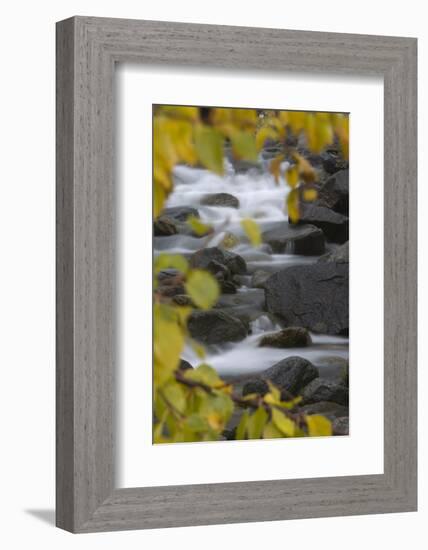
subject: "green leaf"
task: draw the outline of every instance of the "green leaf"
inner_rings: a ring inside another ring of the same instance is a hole
[[[208,386],[212,387],[220,385],[223,383],[216,370],[210,366],[206,364],[202,364],[195,369],[190,369],[186,370],[184,374],[185,378],[195,381],[200,382]]]
[[[203,223],[200,219],[192,215],[187,218],[187,222],[186,222],[191,228],[196,235],[200,236],[204,236],[211,232],[212,232],[212,226],[208,224]]]
[[[194,304],[200,308],[205,310],[209,309],[217,302],[219,295],[219,286],[217,281],[209,272],[201,270],[192,270],[189,275],[186,282],[185,287]]]
[[[306,417],[306,421],[308,428],[308,432],[309,436],[332,436],[332,426],[330,421],[325,417],[321,415],[310,415]]]
[[[238,440],[244,440],[246,435],[247,425],[249,417],[249,414],[247,410],[245,410],[242,415],[240,419],[240,421],[237,427],[235,439]]]
[[[213,128],[203,125],[198,125],[195,129],[194,137],[195,141],[195,146],[200,162],[207,168],[218,174],[222,175],[224,171],[223,158],[223,151],[224,139],[220,132]]]
[[[258,224],[254,220],[250,219],[245,219],[241,221],[241,225],[246,234],[250,241],[253,246],[259,246],[262,242],[261,232]]]
[[[182,386],[175,382],[171,382],[162,387],[162,394],[166,402],[166,406],[172,405],[173,409],[177,411],[182,414],[184,413],[186,406],[186,398]]]
[[[285,436],[289,437],[293,437],[295,434],[295,423],[289,418],[285,414],[274,408],[272,410],[272,419],[274,424]]]
[[[249,439],[259,439],[261,436],[266,423],[268,419],[268,414],[265,409],[261,405],[250,418],[248,422],[247,430]]]
[[[154,263],[154,267],[155,273],[159,273],[161,270],[171,268],[177,269],[179,271],[184,274],[186,274],[189,268],[189,265],[187,261],[182,255],[174,254],[166,254],[162,253],[156,257]]]
[[[239,160],[257,161],[258,157],[257,152],[256,143],[254,135],[248,132],[244,131],[239,131],[233,133],[231,137],[232,145],[232,151],[235,158]]]

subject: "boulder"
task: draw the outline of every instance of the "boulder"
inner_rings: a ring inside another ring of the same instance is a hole
[[[271,273],[261,270],[256,270],[252,276],[251,281],[251,287],[256,288],[263,289],[265,281],[271,276]]]
[[[302,203],[300,206],[300,215],[298,225],[303,224],[310,224],[321,229],[325,236],[328,240],[337,243],[345,243],[349,238],[349,221],[348,217],[335,211],[330,208],[318,204]]]
[[[316,201],[316,204],[330,208],[337,212],[349,216],[349,170],[340,170],[328,178],[318,191],[318,197]]]
[[[204,344],[220,344],[226,342],[237,342],[242,340],[248,335],[249,327],[243,321],[229,314],[216,309],[208,311],[194,311],[190,316],[188,320],[188,329],[192,338]]]
[[[281,320],[284,326],[299,326],[315,332],[336,335],[342,335],[347,334],[349,326],[349,287],[348,264],[327,262],[308,265],[292,266],[273,274],[264,284],[266,301],[266,310]]]
[[[336,418],[333,422],[332,427],[334,435],[338,435],[343,436],[349,435],[349,416],[342,416],[344,417]]]
[[[234,196],[228,193],[215,193],[206,195],[202,198],[200,202],[202,205],[213,206],[229,207],[234,208],[239,208],[240,203],[238,199]]]
[[[317,261],[322,263],[325,262],[349,263],[349,240],[347,242],[324,255],[320,257]]]
[[[324,170],[328,174],[334,174],[337,172],[348,168],[348,161],[345,160],[339,151],[333,150],[328,150],[320,154],[322,166]]]
[[[261,338],[258,345],[262,347],[287,348],[304,347],[311,345],[311,338],[307,329],[300,327],[288,327],[278,332],[266,335]]]
[[[242,395],[245,396],[251,394],[257,394],[263,396],[269,391],[269,387],[266,381],[260,378],[251,379],[244,384],[242,391]]]
[[[153,226],[153,230],[154,236],[170,236],[178,233],[178,230],[173,220],[165,216],[163,217],[161,216],[155,220]]]
[[[302,389],[319,376],[318,369],[309,361],[301,357],[293,356],[282,360],[263,372],[259,377],[263,380],[269,380],[279,389],[294,396],[298,395]],[[281,397],[286,399],[290,397],[288,394]]]
[[[187,206],[179,206],[175,207],[165,208],[161,213],[160,217],[164,218],[165,217],[171,219],[175,221],[184,222],[191,216],[198,218],[200,217],[197,209]]]
[[[348,405],[349,397],[348,389],[345,385],[329,380],[318,378],[316,378],[305,387],[302,392],[303,404],[308,404],[326,401],[337,403],[341,405]]]
[[[306,405],[299,407],[299,412],[309,415],[319,414],[327,417],[330,421],[334,422],[338,418],[348,416],[349,410],[347,406],[341,405],[337,403],[329,401],[322,401],[320,402],[314,403]]]
[[[286,252],[303,255],[319,255],[325,253],[325,240],[323,232],[318,228],[312,225],[293,225],[286,222],[278,222],[272,227],[262,233],[263,242],[270,245],[274,253],[282,253]]]
[[[232,274],[244,274],[247,272],[247,268],[245,260],[237,254],[217,247],[211,247],[199,250],[190,257],[190,265],[195,268],[206,269],[210,262],[215,261],[229,269]]]

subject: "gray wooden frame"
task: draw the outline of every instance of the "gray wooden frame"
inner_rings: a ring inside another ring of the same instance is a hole
[[[76,17],[57,23],[57,465],[57,526],[73,532],[86,532],[347,515],[412,511],[417,508],[416,361],[416,77],[416,39],[129,20]],[[336,72],[342,74],[381,75],[384,79],[384,105],[385,259],[384,474],[378,475],[164,487],[116,489],[114,485],[114,401],[115,329],[114,325],[115,253],[115,219],[113,98],[115,62],[131,62],[260,71]]]

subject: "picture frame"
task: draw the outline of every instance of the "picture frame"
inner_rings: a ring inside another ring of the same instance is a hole
[[[84,17],[74,17],[57,23],[57,216],[56,465],[56,526],[75,533],[321,517],[413,511],[417,509],[417,332],[416,324],[417,222],[417,41],[413,38],[360,35]],[[350,75],[378,75],[384,78],[384,296],[384,473],[371,475],[116,489],[114,482],[115,458],[115,280],[114,67],[119,62],[265,71],[332,72]]]

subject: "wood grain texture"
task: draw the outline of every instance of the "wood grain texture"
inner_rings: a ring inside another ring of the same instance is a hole
[[[416,509],[417,490],[416,413],[416,39],[408,38],[325,33],[143,21],[76,17],[57,24],[57,525],[72,532],[83,532],[274,520],[311,517],[411,511]],[[115,316],[115,207],[113,105],[115,62],[192,66],[204,69],[256,71],[254,75],[288,71],[371,75],[383,75],[385,94],[385,281],[385,379],[384,474],[361,476],[166,487],[114,489],[115,425],[114,418]]]

